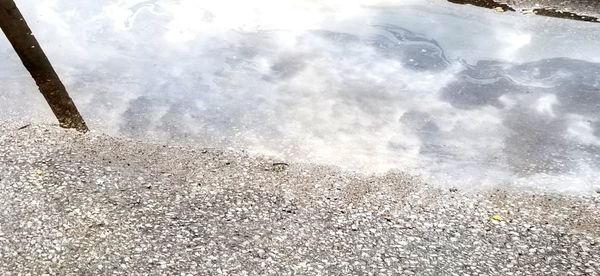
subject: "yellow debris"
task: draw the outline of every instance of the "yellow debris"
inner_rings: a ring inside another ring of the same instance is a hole
[[[36,175],[41,176],[45,175],[44,174],[44,173],[41,169],[37,169],[36,171]]]
[[[502,221],[505,219],[499,214],[493,214],[495,215],[491,216],[491,220],[498,221]]]

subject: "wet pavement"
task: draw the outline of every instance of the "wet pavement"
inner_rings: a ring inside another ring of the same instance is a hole
[[[175,143],[239,149],[298,162],[333,165],[352,170],[381,173],[399,171],[420,175],[430,183],[444,187],[460,185],[471,188],[514,185],[520,187],[574,193],[591,193],[600,185],[600,118],[597,112],[600,101],[600,29],[592,23],[495,11],[440,1],[405,2],[394,7],[378,4],[353,6],[347,2],[329,8],[315,3],[300,7],[236,3],[253,7],[253,12],[233,19],[225,4],[210,6],[188,2],[116,2],[92,4],[67,0],[61,0],[51,5],[37,5],[35,1],[23,1],[23,12],[31,15],[35,30],[77,104],[92,127],[115,136]],[[2,118],[20,118],[46,110],[22,65],[7,46],[0,44],[5,61],[0,67],[5,92],[1,94],[0,113],[10,113]],[[36,17],[36,13],[60,15],[65,8],[74,11],[58,21],[53,16]],[[15,108],[26,103],[31,108],[26,110]]]
[[[87,135],[39,123],[52,117],[16,56],[0,40],[0,80],[4,86],[0,98],[0,274],[65,275],[294,275],[299,274],[446,275],[537,275],[541,274],[598,275],[600,254],[600,50],[599,29],[594,23],[494,11],[439,1],[403,1],[399,6],[335,4],[296,5],[238,1],[207,5],[194,1],[122,1],[90,2],[63,0],[45,2],[22,0],[23,9],[78,106],[93,127]]]
[[[600,2],[593,0],[574,0],[570,1],[552,0],[536,0],[538,1],[524,0],[498,1],[492,0],[448,0],[449,2],[461,4],[468,4],[497,10],[501,12],[510,11],[515,11],[527,14],[531,13],[536,15],[560,18],[564,19],[584,21],[597,23],[600,22],[598,15],[600,15]]]

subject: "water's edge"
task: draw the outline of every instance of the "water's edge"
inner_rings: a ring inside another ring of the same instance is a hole
[[[573,20],[583,21],[596,23],[600,23],[600,19],[596,15],[600,10],[600,5],[597,6],[591,2],[589,6],[584,5],[567,1],[536,1],[536,3],[531,3],[531,1],[511,1],[510,4],[504,1],[484,0],[448,0],[448,2],[459,4],[469,4],[481,7],[492,9],[503,12],[507,11],[524,13],[525,14],[531,13],[542,16],[552,17]],[[540,5],[538,2],[546,2]]]

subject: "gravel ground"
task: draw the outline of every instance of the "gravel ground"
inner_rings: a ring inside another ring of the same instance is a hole
[[[19,123],[0,123],[0,275],[104,275],[219,275],[293,274],[380,275],[392,274],[445,275],[600,275],[600,195],[562,195],[533,192],[497,190],[476,192],[432,187],[407,174],[395,173],[383,176],[364,176],[327,167],[297,164],[280,164],[281,160],[271,160],[238,152],[155,144],[146,144],[112,138],[93,133],[84,135],[52,126],[40,125],[19,129]]]
[[[513,7],[521,9],[548,8],[563,11],[576,13],[582,15],[587,15],[596,16],[600,15],[600,1],[596,0],[502,0],[497,2],[507,3]]]
[[[600,22],[600,0],[447,0],[450,2],[463,4],[467,4],[494,9],[499,9],[499,11],[517,11],[526,14],[536,14],[544,16],[555,17],[585,21],[597,23]]]

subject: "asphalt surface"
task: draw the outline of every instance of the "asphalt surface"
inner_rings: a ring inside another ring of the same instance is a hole
[[[0,128],[0,275],[7,275],[287,275],[411,275],[600,275],[600,194],[578,195],[562,195],[511,189],[501,189],[465,191],[449,187],[433,187],[408,174],[396,173],[380,176],[364,176],[327,167],[299,164],[289,164],[240,152],[156,144],[147,144],[112,138],[93,133],[83,134],[45,125],[21,127],[18,123],[1,123]]]
[[[592,22],[596,23],[600,22],[600,1],[594,0],[447,0],[450,2],[461,4],[468,4],[497,10],[498,11],[515,11],[527,14],[535,14],[544,16]]]
[[[600,15],[600,1],[594,0],[503,0],[498,2],[507,3],[514,7],[522,9],[547,8],[576,13],[584,15]]]

